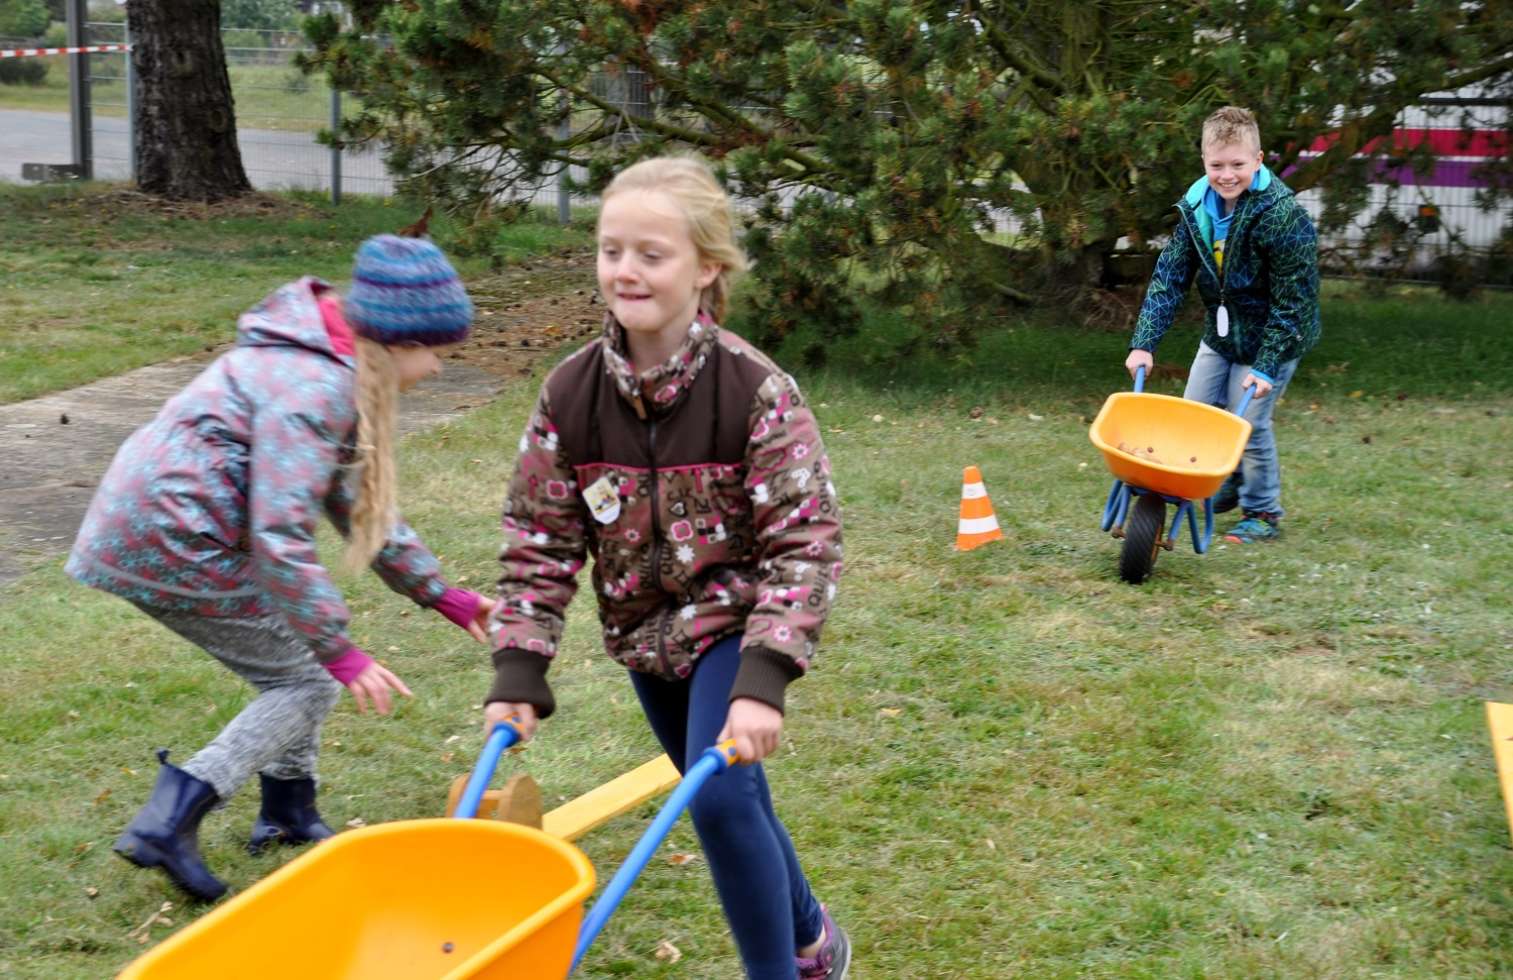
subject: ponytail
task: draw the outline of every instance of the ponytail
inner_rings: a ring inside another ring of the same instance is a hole
[[[397,483],[394,453],[397,413],[398,373],[389,349],[374,341],[359,336],[355,342],[357,358],[356,399],[358,415],[357,453],[360,481],[350,522],[350,532],[344,562],[351,571],[359,571],[368,566],[387,541],[397,521]]]

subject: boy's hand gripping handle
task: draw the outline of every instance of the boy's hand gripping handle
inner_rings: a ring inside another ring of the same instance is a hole
[[[732,739],[704,751],[696,763],[690,767],[663,807],[589,912],[581,927],[570,971],[576,970],[582,958],[636,878],[650,860],[686,807],[709,777],[723,771],[738,760]]]
[[[521,720],[517,715],[498,723],[493,729],[473,770],[468,783],[460,799],[454,817],[468,819],[474,817],[503,752],[521,740],[522,736],[520,725]]]

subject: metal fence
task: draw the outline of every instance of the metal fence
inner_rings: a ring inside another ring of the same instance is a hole
[[[299,33],[231,28],[221,32],[234,101],[240,151],[248,178],[257,189],[296,189],[388,195],[395,187],[376,151],[335,151],[317,142],[316,134],[341,119],[341,98],[320,75],[307,76],[294,66],[294,57],[307,48]],[[129,179],[131,175],[128,56],[123,54],[94,55],[88,58],[95,176],[102,179]],[[87,25],[91,44],[127,42],[126,24],[92,22]]]
[[[297,189],[389,195],[397,187],[376,149],[335,151],[316,142],[318,130],[334,128],[342,117],[342,99],[320,75],[306,76],[294,66],[294,56],[306,49],[303,37],[293,32],[227,29],[222,36],[233,93],[243,165],[258,189]],[[1337,270],[1402,276],[1428,274],[1441,254],[1456,253],[1485,254],[1498,243],[1513,220],[1513,203],[1485,209],[1478,202],[1474,164],[1487,156],[1508,153],[1497,136],[1461,153],[1444,139],[1448,153],[1428,175],[1391,167],[1369,186],[1367,207],[1344,226],[1321,238],[1321,251]],[[87,85],[94,176],[101,179],[130,179],[132,171],[128,54],[77,54]],[[65,164],[71,143],[66,101],[54,109],[10,109],[0,86],[0,122],[9,137],[0,143],[0,180],[18,177],[17,153]],[[1464,93],[1451,93],[1433,106],[1410,110],[1399,120],[1399,133],[1415,133],[1424,139],[1458,133],[1461,122],[1495,135],[1505,123],[1506,105],[1479,106]],[[618,140],[637,140],[637,121],[666,112],[644,73],[631,69],[600,75],[593,83],[594,94],[622,111]],[[550,178],[518,195],[557,209],[561,221],[569,218],[571,201],[557,179]],[[82,44],[110,44],[130,41],[125,23],[86,23]],[[1013,237],[1024,230],[1007,211],[991,215],[996,232]],[[1317,220],[1325,208],[1317,191],[1299,195]],[[48,59],[50,79],[67,77],[66,56]],[[785,209],[803,189],[791,189],[782,196]],[[1458,119],[1448,120],[1445,103],[1452,103]],[[587,175],[575,167],[571,176],[581,180]],[[702,126],[703,120],[679,120]]]

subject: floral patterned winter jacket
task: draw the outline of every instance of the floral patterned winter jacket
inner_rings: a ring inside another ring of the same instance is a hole
[[[336,351],[317,303],[327,284],[309,277],[281,287],[239,319],[237,346],[219,357],[120,447],[85,517],[65,569],[77,580],[149,607],[217,617],[252,617],[282,613],[324,664],[335,660],[352,648],[347,636],[348,609],[317,554],[314,531],[322,510],[345,535],[354,498],[346,478],[356,426],[354,357]],[[424,606],[434,606],[447,590],[437,560],[402,521],[372,565],[393,590]]]
[[[741,663],[730,697],[754,697],[782,710],[786,685],[808,669],[842,569],[839,507],[818,426],[792,378],[743,339],[701,318],[669,361],[640,378],[628,362],[622,328],[608,317],[604,334],[558,366],[547,379],[520,443],[520,454],[504,508],[503,572],[492,627],[496,679],[487,700],[532,703],[543,718],[556,706],[545,676],[561,637],[564,613],[588,552],[595,556],[592,575],[607,652],[628,668],[672,679],[688,676],[701,653],[726,636],[742,634]]]

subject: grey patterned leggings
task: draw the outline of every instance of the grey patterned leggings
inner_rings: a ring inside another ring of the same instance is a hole
[[[342,686],[318,663],[307,642],[278,615],[252,618],[218,618],[145,607],[139,607],[165,627],[200,647],[255,687],[260,693],[207,745],[180,767],[213,787],[223,802],[228,799],[256,772],[278,779],[315,778],[321,724],[342,693]]]

